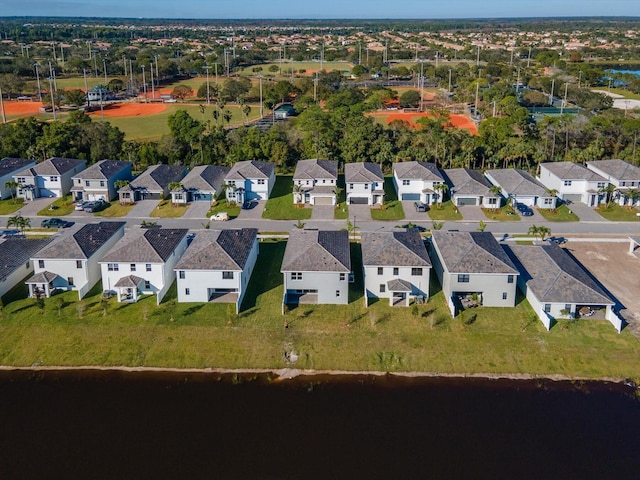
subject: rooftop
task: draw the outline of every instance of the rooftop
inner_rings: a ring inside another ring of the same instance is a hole
[[[383,232],[362,232],[361,237],[363,264],[366,266],[426,266],[431,267],[431,263],[423,240],[417,230],[409,230],[409,231]]]
[[[0,160],[0,177],[4,176],[17,171],[25,169],[28,166],[36,162],[34,161],[36,160],[17,158],[6,157]]]
[[[292,271],[325,272],[329,271],[336,272],[351,272],[349,235],[346,230],[336,231],[328,231],[293,229],[290,234],[287,243],[281,268],[282,272]]]
[[[300,180],[309,179],[328,178],[337,179],[338,171],[338,162],[334,160],[311,159],[307,160],[300,160],[297,162],[295,172],[293,176],[293,180],[302,179]]]
[[[452,169],[444,170],[444,173],[451,185],[451,194],[460,195],[495,196],[490,190],[492,185],[480,171],[464,168],[456,168]]]
[[[38,175],[42,176],[61,175],[69,171],[86,164],[85,160],[72,159],[56,157],[53,157],[35,165],[35,166],[16,174],[16,176],[34,176]]]
[[[212,190],[216,192],[220,191],[225,177],[229,172],[231,168],[223,166],[208,165],[204,166],[196,166],[183,178],[181,182],[184,188],[188,190],[208,191]]]
[[[268,178],[273,174],[275,167],[275,163],[250,160],[252,161],[241,161],[234,164],[225,178],[225,180],[238,180],[253,179]]]
[[[55,237],[50,245],[43,249],[38,253],[37,258],[46,259],[88,259],[94,254],[121,229],[125,228],[126,222],[102,222],[93,224],[87,224],[79,228],[75,228],[60,235]]]
[[[50,239],[31,239],[14,236],[10,236],[0,240],[0,280],[4,280],[18,268],[22,266],[40,250],[50,243]]]
[[[116,160],[102,160],[84,170],[73,178],[92,179],[109,179],[115,175],[128,167],[130,168],[132,164],[128,162]]]
[[[185,175],[186,170],[183,166],[173,165],[160,164],[151,166],[133,180],[130,183],[131,188],[142,188],[151,192],[154,191],[163,191],[173,182],[180,182]]]
[[[188,233],[188,229],[168,229],[161,228],[157,229],[137,230],[129,232],[102,258],[101,263],[116,263],[120,262],[133,263],[164,263],[171,255],[183,239]]]
[[[206,230],[198,232],[183,256],[176,266],[175,270],[243,270],[257,236],[258,230],[251,228],[244,229],[232,229],[219,231],[211,230]]]
[[[398,179],[417,179],[425,181],[433,181],[440,182],[444,180],[442,175],[434,163],[423,162],[419,161],[411,161],[407,162],[397,162],[393,164],[393,168]]]
[[[358,162],[356,163],[347,163],[344,168],[345,174],[345,181],[348,183],[358,183],[379,182],[383,182],[384,180],[381,169],[379,164],[368,162]]]
[[[640,168],[637,167],[625,161],[618,159],[612,159],[606,160],[591,161],[587,162],[587,166],[596,168],[613,178],[617,180],[628,181],[640,181]]]
[[[507,194],[515,196],[536,196],[543,197],[548,196],[546,187],[527,172],[519,169],[512,168],[510,169],[498,169],[486,171],[486,175],[493,179]]]
[[[584,165],[572,162],[546,162],[539,165],[545,168],[561,180],[573,180],[598,181],[605,181],[606,179],[600,175],[585,167]]]

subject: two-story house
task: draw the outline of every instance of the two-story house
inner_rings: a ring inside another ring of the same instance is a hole
[[[33,272],[33,263],[30,259],[49,243],[51,239],[37,239],[25,238],[21,236],[10,236],[0,239],[0,297],[4,296],[8,292],[22,281],[25,277]]]
[[[127,185],[118,189],[119,200],[121,204],[134,203],[140,200],[161,200],[165,198],[169,195],[169,185],[175,182],[179,182],[183,179],[187,172],[186,167],[175,165],[160,164],[151,166],[133,180]]]
[[[500,187],[502,195],[506,198],[512,198],[514,202],[533,207],[545,209],[555,209],[557,205],[557,197],[550,193],[546,187],[527,172],[523,170],[514,168],[502,169],[489,170],[484,174],[490,182]]]
[[[294,204],[326,205],[336,205],[336,189],[338,174],[338,162],[333,160],[311,159],[307,160],[298,160],[293,177],[293,200]]]
[[[334,231],[295,229],[290,232],[282,262],[281,271],[284,277],[284,295],[283,304],[287,305],[308,304],[347,304],[349,300],[349,278],[351,270],[349,235],[346,230]]]
[[[171,191],[172,203],[177,204],[183,204],[191,202],[198,202],[203,201],[213,203],[221,194],[225,176],[229,173],[230,167],[211,165],[205,166],[196,166],[182,179],[180,188],[176,188]]]
[[[37,164],[13,175],[14,180],[19,184],[17,196],[27,201],[42,197],[61,197],[69,193],[73,185],[72,177],[86,168],[86,161],[82,160],[54,157]]]
[[[478,206],[489,209],[496,209],[501,207],[502,201],[502,197],[498,194],[493,193],[492,188],[494,187],[482,173],[476,170],[464,168],[445,169],[444,171],[449,187],[449,194],[455,206]]]
[[[515,306],[517,278],[519,273],[512,261],[490,232],[472,232],[432,231],[431,256],[434,270],[439,280],[449,307],[453,315],[470,305],[479,305],[497,307],[511,307]]]
[[[124,236],[125,222],[101,222],[94,224],[87,224],[79,228],[75,227],[53,238],[52,242],[31,258],[34,268],[34,275],[25,282],[29,289],[29,296],[34,297],[42,296],[49,297],[54,290],[77,290],[81,300],[101,278],[98,260]]]
[[[155,294],[158,305],[175,279],[175,266],[185,252],[188,245],[188,229],[171,229],[159,228],[157,229],[138,229],[130,231],[117,243],[106,254],[100,261],[102,283],[104,291],[115,291],[119,302],[136,302],[142,294]]]
[[[235,163],[225,177],[226,191],[227,202],[241,204],[248,200],[267,200],[275,183],[275,163],[265,162],[252,160],[250,161],[242,161]]]
[[[205,230],[197,232],[182,258],[175,266],[179,302],[201,302],[234,303],[238,313],[257,259],[258,251],[257,229],[247,228],[243,229],[231,229],[219,231]]]
[[[392,306],[408,306],[412,298],[420,297],[421,301],[429,298],[429,279],[432,265],[424,242],[417,230],[406,231],[372,232],[362,232],[361,239],[364,275],[365,300],[368,306],[369,298],[387,298]]]
[[[132,177],[132,166],[131,162],[115,160],[102,160],[84,170],[72,177],[73,184],[71,191],[75,201],[94,201],[98,200],[111,201],[117,197],[117,190],[115,183],[120,180],[130,181]]]
[[[17,187],[14,192],[11,188],[5,186],[8,182],[15,181],[13,177],[16,174],[28,168],[36,165],[35,160],[18,158],[11,158],[7,157],[0,160],[0,200],[9,198],[17,193]]]
[[[346,193],[346,200],[348,204],[382,205],[384,201],[384,178],[379,164],[368,162],[358,162],[356,163],[346,163],[344,169],[345,173]]]
[[[434,163],[416,161],[398,162],[393,164],[393,180],[399,199],[406,201],[420,201],[428,205],[435,204],[440,194],[434,186],[445,182],[441,173]]]
[[[636,206],[640,205],[640,168],[620,159],[591,161],[587,162],[587,168],[604,177],[610,183],[616,188],[615,198],[617,203],[622,206]]]
[[[540,164],[540,169],[538,179],[547,189],[557,191],[559,198],[566,202],[580,202],[594,208],[604,201],[604,195],[601,190],[608,185],[607,179],[581,164],[570,162],[546,162]]]

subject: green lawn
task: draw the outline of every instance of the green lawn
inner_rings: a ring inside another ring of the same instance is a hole
[[[506,205],[498,209],[491,209],[483,208],[482,210],[484,214],[489,220],[500,221],[519,221],[520,217],[514,210],[511,206]]]
[[[150,217],[165,218],[177,218],[181,217],[185,213],[189,206],[190,205],[184,204],[178,204],[176,205],[172,204],[170,200],[163,200],[154,208],[150,214]]]
[[[463,218],[458,209],[453,204],[451,200],[449,200],[439,205],[436,204],[432,205],[428,211],[428,214],[431,219],[435,221],[449,221],[460,220]]]
[[[619,88],[612,88],[611,87],[610,92],[615,94],[622,95],[625,99],[636,100],[640,100],[640,94],[638,94],[631,92],[631,91]]]
[[[346,186],[343,174],[339,174],[337,182],[338,192],[336,200],[337,200],[337,204],[334,213],[334,219],[345,220],[349,218],[349,210],[348,205],[346,202]]]
[[[34,299],[13,299],[26,291],[23,285],[6,296],[0,324],[0,365],[30,366],[36,363],[45,366],[91,365],[196,368],[284,368],[283,350],[294,350],[299,356],[296,368],[399,371],[419,371],[445,373],[527,373],[541,375],[559,374],[592,377],[638,378],[640,370],[640,343],[626,330],[620,334],[606,321],[560,322],[548,333],[522,298],[515,308],[478,308],[451,319],[436,281],[432,281],[434,294],[427,304],[409,308],[391,308],[386,301],[376,301],[368,310],[364,306],[358,244],[353,245],[353,268],[357,276],[347,306],[304,305],[281,314],[282,276],[279,271],[285,246],[284,242],[261,242],[259,259],[240,314],[236,315],[233,307],[223,304],[178,304],[175,300],[175,285],[159,307],[151,295],[134,304],[118,304],[114,298],[102,302],[100,283],[79,303],[75,292],[67,292],[45,300],[42,309]]]
[[[560,222],[575,222],[580,220],[578,216],[569,209],[566,204],[562,204],[554,210],[544,209],[536,209],[547,221]]]
[[[401,220],[405,218],[405,215],[401,201],[396,200],[392,200],[394,201],[387,202],[380,208],[371,208],[371,216],[372,220]]]
[[[596,212],[606,219],[611,221],[636,222],[640,220],[636,215],[637,212],[638,214],[638,210],[632,207],[622,207],[615,203],[611,203],[608,208],[602,205],[595,209]]]
[[[0,200],[0,215],[9,215],[15,212],[24,206],[24,201],[20,198],[13,199],[9,198],[10,199]]]
[[[39,211],[37,215],[42,216],[58,217],[68,215],[75,211],[75,204],[71,195],[70,194],[63,197],[57,199],[51,204],[47,207]]]
[[[216,214],[222,212],[226,212],[231,220],[235,218],[240,214],[241,209],[240,205],[235,204],[228,204],[226,199],[225,199],[214,202],[214,203],[209,211],[206,216],[207,219]]]
[[[111,218],[116,217],[123,217],[127,215],[132,208],[133,208],[134,204],[120,204],[118,200],[111,202],[110,203],[109,207],[99,212],[94,213],[94,216]]]
[[[300,208],[293,204],[293,192],[292,194],[293,183],[292,176],[286,175],[284,176],[277,176],[275,184],[265,206],[262,217],[266,219],[281,220],[303,220],[311,218],[312,208],[306,207]]]
[[[287,77],[290,77],[291,68],[293,68],[295,74],[302,70],[309,72],[320,70],[320,62],[300,62],[282,61],[282,69],[283,75],[288,73]],[[243,69],[239,73],[244,76],[256,76],[259,74],[253,71],[254,68],[258,67],[262,68],[261,74],[266,77],[271,77],[278,76],[280,72],[270,72],[269,67],[274,66],[281,67],[279,62],[260,65],[254,65]],[[329,62],[325,61],[322,65],[322,69],[328,71],[334,70],[345,71],[351,71],[353,64],[346,62]]]

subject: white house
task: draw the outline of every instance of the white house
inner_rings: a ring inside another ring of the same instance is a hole
[[[377,164],[369,162],[358,162],[356,163],[346,163],[344,169],[345,173],[346,193],[346,200],[348,204],[382,205],[384,201],[384,180],[380,166]]]
[[[28,168],[35,166],[36,164],[35,160],[18,158],[11,158],[7,157],[0,160],[0,200],[8,198],[17,193],[17,188],[15,192],[5,186],[7,182],[15,181],[13,177],[16,174]]]
[[[125,222],[101,222],[94,224],[87,224],[79,228],[75,227],[55,237],[51,243],[31,258],[34,265],[34,275],[25,282],[29,289],[29,296],[34,297],[43,296],[48,297],[56,290],[77,290],[81,300],[101,278],[98,260],[124,236]]]
[[[455,206],[478,206],[489,209],[496,209],[501,207],[502,201],[502,197],[493,193],[491,190],[493,186],[479,171],[465,168],[446,169],[444,171],[449,187],[449,193]]]
[[[587,168],[602,176],[616,188],[616,193],[615,197],[618,204],[622,206],[628,205],[632,206],[636,206],[640,205],[640,168],[622,160],[618,159],[591,161],[587,162]]]
[[[495,239],[491,232],[432,231],[431,256],[434,270],[441,284],[450,309],[454,316],[462,308],[472,305],[478,305],[497,307],[514,307],[516,298],[516,283],[519,273],[512,261]]]
[[[37,164],[34,166],[21,171],[13,175],[14,180],[20,184],[17,195],[25,200],[31,200],[42,197],[61,197],[69,193],[73,184],[72,179],[76,174],[85,169],[86,165],[86,160],[80,160],[54,157]]]
[[[370,298],[387,298],[392,306],[408,306],[412,298],[420,297],[421,301],[429,298],[429,279],[432,265],[424,242],[417,230],[408,231],[363,232],[361,236],[364,276],[365,300],[367,306]]]
[[[158,305],[175,279],[175,266],[186,250],[188,242],[188,229],[168,229],[160,228],[158,229],[137,229],[129,232],[117,243],[107,253],[100,261],[103,289],[107,291],[115,291],[119,302],[136,302],[142,294],[155,294]]]
[[[511,168],[509,169],[502,169],[488,170],[485,174],[490,182],[500,187],[502,195],[506,198],[512,198],[514,202],[537,208],[548,209],[556,209],[557,198],[549,193],[546,187],[527,172],[519,169]]]
[[[408,201],[412,200],[416,201],[420,201],[428,205],[436,203],[438,196],[444,194],[437,191],[435,185],[444,184],[444,177],[434,163],[415,161],[408,162],[398,162],[393,164],[393,180],[399,199]]]
[[[245,228],[247,229],[231,229],[219,231],[211,230],[199,231],[176,266],[178,302],[202,302],[235,303],[238,313],[257,259],[258,251],[257,229]]]
[[[158,164],[149,167],[127,185],[118,190],[119,199],[120,203],[133,203],[142,200],[161,200],[165,198],[169,195],[169,185],[175,182],[179,182],[183,179],[187,172],[185,167],[176,165]]]
[[[171,191],[172,203],[181,204],[203,201],[213,203],[221,194],[225,176],[229,173],[230,167],[211,165],[205,166],[196,166],[182,179],[180,187]]]
[[[246,200],[267,200],[272,190],[275,183],[275,164],[268,162],[264,162],[252,160],[236,162],[226,176],[224,180],[227,185],[226,194],[227,201],[242,204]]]
[[[531,306],[548,331],[551,327],[554,320],[560,318],[571,318],[609,320],[620,333],[624,321],[614,311],[615,302],[582,267],[577,261],[558,245],[552,243],[543,245],[516,245],[504,247],[510,254],[520,272],[518,286],[525,295]]]
[[[601,189],[605,188],[608,183],[607,179],[581,164],[570,162],[546,162],[540,164],[540,172],[538,178],[541,183],[548,189],[557,191],[559,198],[566,202],[580,202],[592,207],[595,207],[604,201],[604,194],[600,193]]]
[[[298,160],[293,177],[294,190],[293,200],[294,204],[327,205],[336,205],[336,189],[338,174],[338,162],[334,160],[308,159],[310,160]]]
[[[351,271],[350,249],[348,232],[344,230],[340,231],[322,231],[316,230],[294,229],[290,233],[287,243],[282,264],[281,271],[284,277],[284,293],[283,304],[289,305],[304,304],[348,304],[349,298],[349,278]]]
[[[117,197],[117,190],[115,183],[120,180],[130,181],[132,177],[132,166],[131,162],[115,160],[102,160],[80,172],[71,178],[73,183],[71,190],[75,201],[91,201],[100,200],[111,201]]]
[[[0,297],[4,296],[8,292],[22,281],[28,275],[33,273],[33,263],[30,258],[48,244],[51,239],[31,239],[20,236],[10,236],[0,239]]]

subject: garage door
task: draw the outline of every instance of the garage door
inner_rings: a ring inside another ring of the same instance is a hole
[[[201,193],[198,193],[194,194],[194,201],[207,201],[211,202],[213,199],[211,194]]]
[[[460,206],[476,206],[478,202],[476,198],[472,197],[458,197],[457,200],[457,205]]]
[[[564,194],[562,198],[563,198],[564,201],[579,202],[581,201],[582,196],[579,194]]]
[[[314,204],[317,205],[333,205],[333,198],[331,197],[314,197]]]
[[[366,197],[350,197],[350,203],[353,204],[368,204],[368,198]]]
[[[403,193],[401,199],[401,200],[408,201],[419,201],[420,199],[420,194],[418,193]]]

